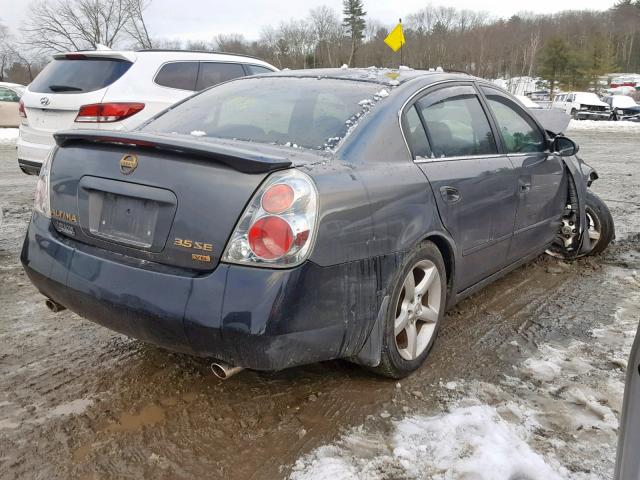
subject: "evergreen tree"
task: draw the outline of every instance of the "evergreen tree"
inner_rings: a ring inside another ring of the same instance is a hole
[[[343,22],[343,26],[346,27],[348,34],[351,40],[351,50],[349,58],[348,65],[352,67],[352,62],[354,61],[355,53],[360,43],[363,38],[366,25],[365,17],[366,15],[362,0],[343,0],[343,13],[344,17]]]
[[[553,100],[556,85],[562,81],[563,77],[566,72],[571,55],[571,49],[569,44],[562,38],[555,37],[549,40],[546,44],[541,53],[539,68],[539,72],[541,76],[549,81],[551,99]]]

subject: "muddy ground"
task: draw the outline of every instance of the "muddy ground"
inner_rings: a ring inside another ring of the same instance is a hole
[[[609,324],[625,304],[633,324],[640,316],[629,300],[638,292],[638,283],[623,279],[636,278],[640,265],[640,132],[588,131],[571,134],[581,145],[581,155],[601,173],[593,189],[607,200],[616,222],[618,240],[602,257],[566,264],[545,256],[511,274],[457,306],[448,316],[427,366],[399,384],[376,377],[347,362],[333,361],[271,374],[246,371],[223,383],[209,372],[207,362],[155,348],[114,333],[67,312],[53,314],[46,309],[42,298],[22,273],[18,256],[30,213],[35,179],[18,172],[13,147],[0,147],[0,205],[5,213],[0,233],[0,479],[224,478],[235,479],[272,479],[288,477],[297,459],[323,444],[333,441],[351,427],[409,414],[431,415],[449,407],[452,397],[482,385],[484,397],[492,384],[504,389],[507,378],[517,396],[520,381],[547,422],[541,422],[535,438],[554,447],[554,456],[568,472],[610,479],[614,460],[617,418],[621,404],[622,384],[630,340],[615,343],[592,332]],[[563,389],[550,387],[544,368],[534,362],[522,369],[524,363],[547,358],[549,341],[557,351],[569,351],[577,345],[591,356],[590,369],[576,369],[581,384],[588,384],[599,405],[606,408],[599,423],[561,421]],[[384,478],[401,478],[390,473]]]

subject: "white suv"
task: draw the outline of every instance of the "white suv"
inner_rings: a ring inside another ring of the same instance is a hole
[[[98,50],[58,54],[27,88],[20,102],[21,125],[17,146],[19,167],[26,173],[37,174],[50,149],[54,145],[53,132],[71,128],[132,129],[166,108],[200,90],[237,77],[278,71],[275,67],[258,59],[235,54],[157,50],[129,51]]]
[[[570,92],[556,95],[553,102],[552,107],[562,110],[576,120],[588,119],[597,120],[608,120],[611,115],[611,111],[609,105],[601,101],[595,93],[587,92]]]

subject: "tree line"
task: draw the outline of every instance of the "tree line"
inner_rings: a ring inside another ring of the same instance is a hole
[[[115,48],[169,48],[224,51],[260,57],[280,68],[309,68],[349,66],[379,66],[398,67],[401,54],[392,52],[383,41],[396,22],[384,23],[368,16],[363,0],[345,0],[342,13],[324,5],[311,9],[306,17],[263,27],[257,39],[249,40],[242,34],[212,34],[211,39],[199,41],[163,38],[151,35],[143,13],[151,0],[56,0],[33,2],[21,28],[13,34],[0,25],[0,79],[28,83],[54,52],[95,48],[99,45]],[[403,63],[415,68],[436,68],[464,71],[485,78],[539,76],[565,89],[597,88],[597,78],[611,72],[640,72],[640,0],[620,0],[615,6],[605,11],[566,11],[554,14],[517,14],[508,19],[496,18],[485,12],[430,5],[405,17],[403,25],[406,42],[402,50]]]

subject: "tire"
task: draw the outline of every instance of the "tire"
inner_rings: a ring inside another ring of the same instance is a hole
[[[570,114],[572,118],[572,119],[576,120],[580,120],[578,118],[577,110],[576,109],[572,109]]]
[[[444,316],[447,293],[447,281],[445,265],[441,253],[432,242],[425,241],[408,254],[395,275],[389,305],[387,309],[380,365],[371,369],[377,374],[396,379],[404,378],[417,369],[423,364],[433,345]],[[411,288],[411,277],[415,286],[413,295],[410,294]],[[396,334],[396,324],[400,328],[404,323],[405,327]]]
[[[594,193],[588,190],[586,197],[586,205],[587,221],[589,228],[589,235],[592,242],[592,247],[590,251],[580,256],[587,256],[598,255],[604,251],[615,237],[615,228],[612,216],[606,204]]]

